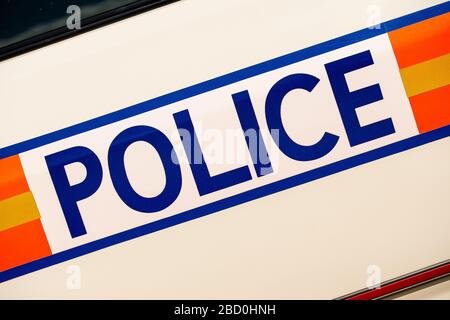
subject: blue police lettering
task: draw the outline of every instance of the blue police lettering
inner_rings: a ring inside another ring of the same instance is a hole
[[[181,172],[178,161],[172,161],[172,155],[173,147],[168,138],[160,131],[152,127],[146,126],[134,126],[123,131],[112,141],[108,154],[108,162],[112,183],[117,193],[124,203],[134,210],[147,213],[160,211],[171,205],[176,199],[181,189],[182,181]],[[140,195],[133,189],[128,179],[125,168],[124,160],[125,152],[129,146],[138,141],[143,141],[148,143],[153,146],[158,153],[164,168],[166,179],[166,183],[164,189],[158,196],[147,198]]]
[[[244,166],[215,176],[210,175],[207,165],[204,160],[203,156],[193,124],[188,110],[184,110],[173,115],[179,131],[186,130],[188,134],[184,136],[180,135],[186,153],[190,163],[191,170],[193,175],[200,195],[205,195],[252,179],[248,166]],[[195,155],[198,155],[199,160],[196,160]]]
[[[86,234],[86,230],[77,204],[78,201],[88,198],[95,193],[101,184],[103,172],[100,161],[93,151],[85,147],[77,146],[46,156],[45,158],[51,178],[64,214],[70,233],[73,238]],[[81,182],[74,185],[70,185],[66,172],[64,167],[75,162],[81,163],[86,169],[86,178]]]
[[[360,107],[384,99],[379,84],[375,84],[369,87],[350,92],[345,78],[346,73],[372,65],[373,61],[370,51],[366,51],[329,63],[325,65],[329,79],[341,116],[351,147],[394,133],[396,133],[391,119],[386,119],[361,127],[355,110]]]
[[[111,143],[108,150],[108,168],[113,186],[119,198],[129,207],[137,211],[147,213],[158,212],[170,206],[178,198],[182,185],[182,173],[170,140],[158,129],[147,126],[134,126],[119,133]],[[83,146],[77,146],[46,156],[45,160],[71,235],[74,239],[87,233],[77,203],[93,195],[101,185],[103,170],[99,159],[93,151]],[[351,148],[352,147],[396,132],[391,118],[361,126],[355,109],[383,99],[379,83],[351,92],[344,76],[348,73],[372,65],[373,61],[370,51],[365,51],[324,65]],[[281,110],[283,100],[288,93],[294,90],[302,90],[314,96],[314,89],[321,80],[314,75],[303,73],[295,73],[278,80],[268,92],[265,102],[265,120],[272,135],[275,129],[278,133],[278,140],[273,137],[283,155],[298,161],[311,161],[319,159],[330,153],[338,143],[339,136],[331,132],[324,132],[321,138],[311,145],[300,145],[293,140],[285,129],[282,121]],[[186,109],[172,114],[186,155],[189,160],[190,169],[200,197],[253,179],[249,166],[243,166],[212,176],[205,161],[189,111]],[[159,195],[149,198],[139,195],[132,187],[125,170],[124,155],[128,147],[138,141],[146,142],[155,148],[163,165],[167,183]],[[246,138],[247,147],[250,153],[257,178],[273,173],[270,158],[263,140],[249,92],[246,90],[230,95],[245,138],[247,132],[255,132],[257,148]],[[64,166],[76,162],[81,163],[86,169],[86,178],[78,184],[70,185]]]

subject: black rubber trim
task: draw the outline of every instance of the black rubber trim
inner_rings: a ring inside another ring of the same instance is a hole
[[[92,30],[144,12],[178,1],[180,0],[141,0],[102,13],[100,14],[81,19],[81,29],[75,29],[71,30],[65,27],[61,27],[33,37],[24,40],[4,47],[0,49],[0,61],[2,61],[19,55],[54,43]]]

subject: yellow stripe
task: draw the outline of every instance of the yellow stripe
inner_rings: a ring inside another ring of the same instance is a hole
[[[5,230],[40,218],[40,215],[32,194],[31,192],[28,192],[0,201],[0,232]]]
[[[408,97],[410,97],[445,86],[450,84],[450,53],[436,58],[432,59],[400,70],[401,75],[406,92]]]

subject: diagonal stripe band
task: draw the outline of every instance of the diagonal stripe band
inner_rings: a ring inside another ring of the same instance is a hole
[[[24,174],[19,155],[14,155],[4,159],[0,159],[0,200],[2,200],[29,191],[29,188]]]
[[[423,21],[389,32],[389,37],[400,69],[420,63],[443,55],[450,52],[450,13],[446,13]]]
[[[436,89],[450,84],[450,54],[447,54],[440,57],[417,64],[400,70],[401,75],[406,92],[408,97],[412,97],[422,93]]]
[[[35,201],[31,192],[27,192],[22,194],[0,201],[0,232],[7,229],[11,228],[30,221],[41,218],[37,207]]]

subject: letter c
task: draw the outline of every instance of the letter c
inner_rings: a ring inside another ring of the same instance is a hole
[[[290,75],[280,80],[272,87],[267,96],[266,101],[266,120],[271,134],[281,151],[289,157],[296,160],[303,161],[311,161],[322,157],[330,152],[336,144],[339,138],[338,136],[325,132],[322,138],[315,145],[306,146],[298,144],[291,139],[284,128],[281,117],[281,107],[284,97],[290,92],[295,89],[302,89],[311,92],[320,80],[312,75],[299,73]],[[279,142],[274,135],[275,131],[279,131]]]

